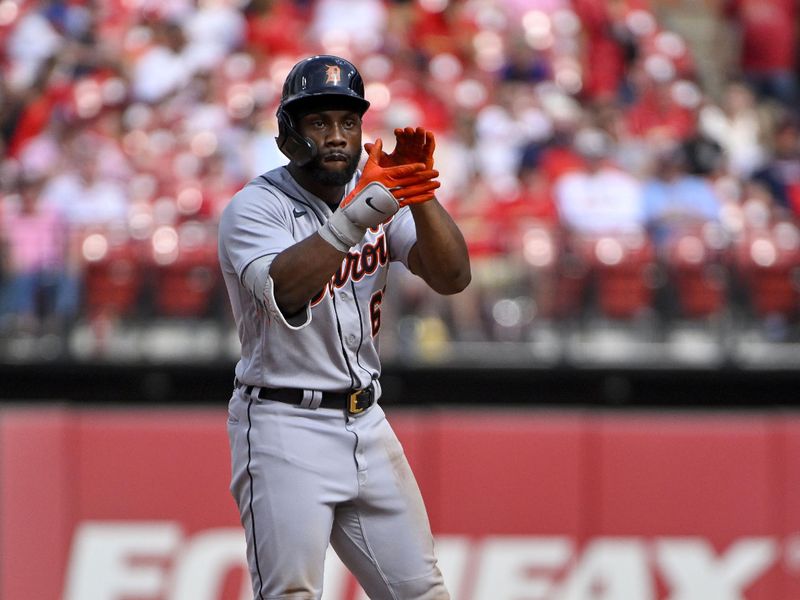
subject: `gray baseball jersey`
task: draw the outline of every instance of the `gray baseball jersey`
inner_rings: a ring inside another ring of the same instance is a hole
[[[236,379],[247,384],[262,387],[290,387],[326,391],[359,389],[367,386],[380,375],[377,334],[380,326],[380,309],[391,259],[407,262],[408,253],[416,239],[414,224],[408,208],[401,209],[390,222],[368,231],[360,244],[352,249],[331,282],[310,302],[298,323],[286,321],[269,293],[263,304],[240,283],[246,268],[256,259],[266,258],[270,261],[283,250],[312,235],[331,214],[331,209],[322,201],[299,186],[283,166],[254,179],[235,195],[223,213],[220,224],[220,260],[242,346],[241,359],[236,367]],[[351,190],[356,180],[355,176],[345,193]]]

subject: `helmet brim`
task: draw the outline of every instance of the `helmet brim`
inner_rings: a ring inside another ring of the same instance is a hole
[[[343,94],[331,94],[329,91],[324,93],[314,93],[305,95],[290,102],[284,103],[283,108],[289,112],[295,120],[296,119],[312,112],[318,112],[332,110],[350,110],[362,116],[366,112],[370,105],[368,101],[355,95]]]

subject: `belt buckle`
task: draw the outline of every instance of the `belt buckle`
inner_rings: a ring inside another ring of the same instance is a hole
[[[348,400],[348,414],[353,415],[359,414],[365,411],[371,404],[370,398],[371,394],[366,392],[371,392],[371,388],[364,389],[358,390],[349,395]],[[361,395],[365,395],[366,402],[362,402]]]

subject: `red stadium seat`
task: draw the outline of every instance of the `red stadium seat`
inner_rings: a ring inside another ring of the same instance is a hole
[[[689,231],[675,237],[668,246],[665,258],[669,281],[676,294],[680,317],[695,319],[709,317],[720,313],[727,306],[727,297],[726,272],[719,255],[719,248],[715,248],[702,230],[698,231]]]
[[[84,262],[84,305],[91,320],[97,317],[122,317],[132,315],[137,308],[143,281],[141,263],[137,246],[127,235],[99,231],[86,234],[83,239],[81,249]]]
[[[213,305],[216,292],[220,283],[220,273],[217,256],[216,236],[210,225],[192,221],[185,223],[177,228],[163,227],[156,230],[153,235],[153,258],[155,262],[154,289],[154,303],[156,311],[160,316],[198,318],[207,316]]]
[[[800,232],[794,224],[787,222],[781,222],[768,229],[749,232],[738,246],[737,263],[753,309],[757,316],[762,317],[776,314],[788,317],[796,316],[800,307],[800,294],[798,285],[800,281]]]
[[[505,229],[509,247],[507,251],[521,256],[527,269],[527,279],[531,284],[531,293],[536,305],[536,313],[539,318],[549,319],[560,319],[578,315],[586,277],[586,270],[566,252],[563,232],[557,224],[542,220],[518,219],[507,223]]]
[[[645,312],[652,306],[653,296],[652,273],[655,263],[654,249],[648,238],[642,233],[637,233],[601,236],[595,239],[591,245],[592,257],[592,269],[595,275],[597,295],[597,307],[602,315],[614,319],[626,320],[636,318]]]

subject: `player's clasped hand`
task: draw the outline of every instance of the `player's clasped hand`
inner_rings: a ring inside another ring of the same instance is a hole
[[[379,137],[373,144],[364,144],[368,154],[368,159],[365,165],[361,176],[355,188],[341,203],[341,207],[347,206],[369,183],[376,182],[385,186],[398,201],[400,207],[408,203],[408,199],[430,192],[438,188],[441,184],[434,179],[439,175],[438,171],[428,168],[424,161],[417,161],[393,164],[382,158],[387,156],[382,149],[382,141]]]
[[[381,140],[377,140],[374,144],[368,143],[364,146],[370,156],[378,145],[378,154],[377,161],[380,166],[386,168],[421,163],[425,165],[425,172],[437,173],[432,177],[438,177],[438,172],[433,169],[433,155],[435,148],[435,140],[433,132],[420,127],[415,128],[408,127],[394,129],[396,141],[395,149],[389,154],[383,152]],[[403,191],[401,196],[395,195],[400,201],[400,205],[417,204],[428,201],[434,198],[433,190],[439,187],[438,182],[435,182],[437,186],[428,188],[421,185],[417,186],[407,186]]]
[[[396,128],[394,132],[396,140],[396,146],[391,154],[381,153],[378,164],[385,167],[416,163],[420,162],[425,164],[426,169],[433,169],[433,155],[435,148],[435,140],[433,132],[420,127],[415,128],[408,127],[404,128]],[[373,144],[368,143],[364,145],[368,153],[372,150]]]
[[[377,139],[374,144],[369,144],[368,159],[357,184],[351,193],[341,202],[339,207],[325,224],[319,228],[319,233],[323,238],[341,251],[346,252],[360,241],[367,229],[385,222],[395,214],[400,208],[409,204],[424,202],[433,198],[433,191],[441,185],[435,179],[439,175],[438,171],[426,168],[425,162],[381,166],[380,161],[385,154],[382,150],[382,139]]]

